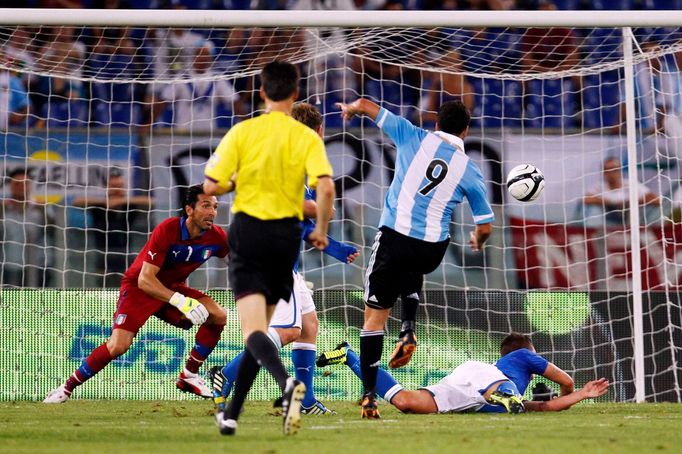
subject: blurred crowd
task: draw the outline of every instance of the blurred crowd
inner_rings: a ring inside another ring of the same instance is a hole
[[[15,27],[0,31],[0,66],[13,69],[0,71],[0,128],[87,127],[169,127],[186,131],[210,131],[230,126],[259,105],[257,77],[233,77],[275,58],[301,56],[310,40],[302,30],[266,29],[154,29],[77,27]],[[622,70],[604,71],[584,76],[569,73],[572,68],[610,62],[622,55],[620,29],[572,29],[566,28],[490,29],[441,29],[424,32],[422,40],[444,41],[433,49],[409,48],[409,39],[398,31],[368,41],[350,55],[311,59],[300,66],[304,77],[303,98],[321,100],[323,113],[334,112],[334,104],[358,93],[373,98],[428,128],[433,125],[436,106],[449,99],[462,99],[473,112],[473,127],[568,129],[573,128],[618,130],[622,119]],[[36,0],[14,5],[40,7],[87,8],[163,8],[186,9],[439,10],[580,9],[681,9],[682,0],[288,0]],[[646,49],[677,44],[682,37],[679,28],[644,28],[636,30],[638,41]],[[527,81],[478,77],[479,74],[563,71],[566,77],[538,78]],[[672,87],[679,75],[678,57],[672,54],[659,61],[656,73]],[[654,108],[667,102],[660,94],[656,100],[642,99],[642,116],[652,116]],[[317,41],[333,40],[338,31],[315,30]],[[327,128],[342,126],[339,115],[326,115]],[[416,70],[426,62],[444,71]],[[642,128],[652,128],[657,120],[648,118]],[[639,78],[646,84],[648,73]]]
[[[326,29],[207,29],[63,27],[0,27],[0,132],[82,128],[123,128],[133,133],[148,133],[151,128],[219,137],[225,130],[259,108],[257,69],[276,57],[306,62],[300,65],[304,83],[301,98],[315,103],[323,113],[328,130],[343,125],[334,104],[359,95],[369,97],[422,126],[433,127],[438,106],[445,101],[460,99],[473,111],[472,127],[565,133],[575,129],[617,134],[623,133],[624,103],[623,70],[602,68],[622,58],[622,30],[612,28],[590,29],[573,28],[388,30],[357,41],[352,53],[332,52],[320,58],[311,46],[349,41],[355,32]],[[69,224],[55,219],[49,204],[35,202],[27,168],[7,169],[0,215],[2,274],[2,285],[21,286],[59,285],[55,277],[78,259],[102,281],[87,281],[93,285],[114,286],[152,224],[147,214],[154,201],[131,190],[114,170],[105,185],[106,196],[78,198],[67,203],[86,213],[87,220],[75,235],[54,236],[53,226]],[[391,10],[616,10],[682,9],[682,0],[172,0],[32,0],[17,2],[0,0],[0,6],[61,8]],[[635,88],[638,130],[642,136],[665,133],[682,139],[682,52],[674,49],[636,63]],[[642,51],[652,52],[682,43],[682,32],[677,28],[643,28],[634,30]],[[621,195],[627,186],[607,179],[609,193],[602,198],[596,189],[584,198],[585,211],[611,203],[616,211],[624,209]],[[614,175],[616,163],[607,161],[604,168],[605,176]],[[483,77],[533,73],[540,77]],[[661,202],[653,198],[646,203],[657,205]],[[592,66],[596,71],[577,71]]]

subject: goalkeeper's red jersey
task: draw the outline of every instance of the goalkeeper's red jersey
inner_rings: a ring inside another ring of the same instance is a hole
[[[122,285],[136,285],[144,261],[160,267],[157,277],[164,286],[169,287],[184,283],[189,275],[212,256],[224,257],[228,254],[227,235],[222,228],[214,225],[196,238],[191,239],[185,223],[186,216],[166,219],[153,230],[149,239],[133,263],[124,274]]]

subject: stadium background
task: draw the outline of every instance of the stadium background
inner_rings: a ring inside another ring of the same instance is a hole
[[[496,232],[484,257],[468,252],[465,246],[471,220],[465,208],[459,210],[452,225],[453,242],[443,265],[427,279],[426,303],[420,315],[421,348],[413,366],[396,375],[408,387],[432,382],[466,359],[495,360],[498,341],[512,329],[532,333],[539,352],[572,373],[580,383],[601,375],[617,383],[608,400],[633,399],[631,280],[627,225],[607,225],[600,217],[584,212],[578,200],[599,174],[603,157],[624,151],[626,138],[619,130],[622,68],[585,75],[580,89],[570,77],[522,80],[475,77],[495,70],[490,61],[520,75],[512,62],[522,53],[519,30],[487,30],[485,38],[464,29],[446,32],[461,55],[475,101],[473,129],[466,148],[483,169],[498,219]],[[200,181],[205,159],[227,128],[242,117],[232,110],[219,106],[215,128],[209,132],[178,131],[173,125],[173,108],[166,107],[147,128],[145,117],[154,74],[142,31],[130,31],[140,51],[134,55],[93,53],[81,63],[82,79],[75,98],[56,93],[44,77],[76,83],[55,68],[27,68],[18,59],[6,58],[1,65],[23,80],[30,114],[0,134],[3,196],[8,200],[9,172],[26,167],[35,198],[48,202],[37,250],[28,248],[18,232],[4,223],[1,240],[3,254],[19,245],[25,261],[3,257],[0,329],[0,369],[12,377],[0,390],[1,399],[38,399],[67,376],[87,352],[107,336],[117,294],[101,279],[109,270],[98,267],[102,255],[118,255],[129,261],[146,239],[146,234],[162,219],[175,213],[184,186]],[[399,82],[382,73],[364,76],[353,94],[338,88],[338,74],[332,67],[321,91],[326,94],[318,105],[325,115],[327,143],[336,169],[340,219],[333,224],[332,235],[360,246],[366,261],[393,164],[394,148],[369,122],[357,121],[344,128],[332,104],[359,93],[375,99],[428,128],[434,123],[417,114],[428,79],[401,69]],[[641,150],[640,179],[665,198],[662,208],[642,210],[647,397],[652,400],[680,400],[680,383],[676,354],[680,341],[679,268],[677,264],[679,225],[660,224],[673,208],[678,178],[677,137],[656,140],[640,110],[638,140]],[[181,398],[169,385],[192,338],[153,322],[130,353],[82,389],[82,398]],[[307,279],[315,283],[321,322],[320,348],[330,348],[342,339],[357,343],[363,263],[349,266],[329,262],[314,251],[306,251],[303,261]],[[154,208],[125,219],[127,245],[124,251],[99,247],[91,212],[71,204],[78,195],[103,196],[111,169],[121,173],[133,192],[153,196]],[[525,206],[505,199],[503,177],[508,169],[521,162],[533,162],[547,174],[547,190],[541,203]],[[596,64],[602,60],[595,48],[618,54],[620,29],[576,30],[583,58]],[[557,1],[556,7],[570,9],[678,9],[676,1],[621,1],[607,2]],[[192,30],[214,44],[214,70],[228,72],[247,64],[227,52],[225,30]],[[351,398],[359,393],[359,384],[345,371],[334,371],[330,377],[317,377],[322,397]],[[671,47],[659,59],[673,63],[680,35],[679,28],[635,29],[638,42]],[[227,289],[225,268],[213,263],[192,277],[190,284],[199,288]],[[256,106],[253,74],[233,80],[246,113]],[[239,351],[237,329],[230,329],[210,363],[221,363]],[[320,73],[304,64],[304,98],[316,102],[313,87]],[[178,1],[168,7],[240,7],[246,4]],[[76,27],[73,40],[92,50],[94,30]],[[18,268],[27,280],[19,287],[5,281],[5,270]],[[394,8],[427,8],[429,1],[387,2]],[[260,398],[273,397],[275,390],[267,377],[261,377]],[[47,42],[61,32],[41,27],[34,42]],[[236,320],[229,292],[216,290],[215,296],[231,310],[230,319]],[[485,39],[488,54],[467,53],[475,39]],[[555,165],[557,149],[565,162],[576,156],[569,172]],[[0,33],[0,43],[7,47],[17,30],[10,28]],[[496,2],[458,2],[459,7],[492,7]],[[386,38],[376,57],[402,38]],[[547,2],[509,2],[517,7],[539,7]],[[263,8],[281,8],[284,2],[255,2]],[[228,203],[222,205],[221,223],[229,223]],[[661,142],[666,147],[666,168],[661,168]],[[152,1],[117,5],[157,7]],[[389,334],[398,328],[392,319]]]

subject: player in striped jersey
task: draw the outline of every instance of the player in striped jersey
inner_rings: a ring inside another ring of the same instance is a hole
[[[371,118],[396,145],[397,153],[394,178],[387,192],[379,227],[366,273],[365,292],[365,314],[360,343],[360,353],[364,390],[362,405],[362,416],[371,420],[379,417],[375,392],[379,364],[383,347],[384,327],[398,295],[411,295],[403,300],[403,321],[398,343],[390,361],[391,367],[400,367],[407,364],[416,347],[415,322],[419,294],[423,284],[424,275],[434,271],[441,262],[449,243],[449,226],[454,208],[466,198],[472,211],[476,226],[470,237],[469,244],[474,251],[479,251],[491,233],[494,214],[488,201],[486,188],[480,169],[465,154],[463,140],[468,132],[470,115],[464,104],[458,101],[446,102],[438,109],[436,131],[430,132],[422,129],[368,100],[361,98],[349,104],[338,103],[344,119],[348,120],[357,115],[365,115]]]

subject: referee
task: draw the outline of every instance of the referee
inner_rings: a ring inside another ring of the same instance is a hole
[[[265,103],[266,113],[235,125],[225,136],[206,165],[204,190],[207,194],[218,195],[237,189],[232,209],[235,214],[228,233],[230,255],[229,280],[234,293],[246,347],[244,356],[238,371],[233,399],[225,411],[216,415],[222,435],[235,434],[239,413],[261,365],[273,375],[282,391],[283,427],[284,434],[295,434],[300,426],[300,407],[306,386],[288,375],[279,357],[277,349],[267,334],[269,321],[279,299],[289,301],[293,285],[292,269],[299,253],[303,212],[304,184],[317,189],[317,224],[308,241],[321,250],[327,246],[327,231],[335,194],[331,168],[322,140],[313,130],[289,116],[298,94],[299,74],[296,67],[286,62],[275,61],[266,65],[261,72],[260,96]]]

